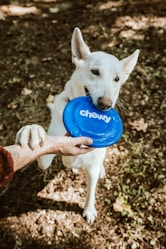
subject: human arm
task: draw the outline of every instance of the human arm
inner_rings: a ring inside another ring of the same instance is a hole
[[[40,144],[33,149],[32,149],[28,146],[30,145],[21,146],[17,144],[18,145],[13,145],[5,147],[5,149],[9,151],[12,156],[13,160],[14,171],[15,171],[23,167],[29,163],[35,160],[39,157],[46,154],[56,154],[63,155],[67,156],[68,155],[72,156],[86,153],[92,150],[92,148],[88,147],[83,147],[80,145],[89,145],[93,142],[90,138],[82,137],[74,138],[66,136],[52,136],[46,135],[44,140],[41,147]]]
[[[8,183],[12,180],[14,174],[13,163],[13,159],[11,155],[4,147],[0,146],[0,188]]]
[[[10,182],[13,178],[14,172],[37,159],[39,157],[46,154],[56,154],[63,155],[67,156],[68,155],[72,156],[87,153],[93,149],[86,146],[80,146],[83,145],[89,145],[93,142],[90,138],[82,137],[74,138],[67,136],[52,136],[46,135],[45,130],[41,126],[37,125],[29,125],[21,128],[18,132],[16,138],[16,144],[4,147],[0,146],[0,187],[1,187]]]

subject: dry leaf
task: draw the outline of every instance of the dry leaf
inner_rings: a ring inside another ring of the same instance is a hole
[[[47,97],[46,102],[49,103],[50,103],[54,101],[54,95],[51,95],[51,94]]]
[[[16,109],[17,108],[17,104],[13,101],[11,102],[6,106],[10,109]]]
[[[45,57],[40,60],[43,62],[47,62],[48,60],[48,62],[52,60],[52,57]]]
[[[56,13],[60,10],[59,9],[58,7],[51,7],[53,8],[49,8],[49,11],[52,13]]]
[[[123,196],[119,196],[118,198],[117,196],[115,203],[113,203],[113,209],[115,212],[119,212],[123,214],[126,214],[131,217],[132,215],[133,217],[133,212],[130,205],[128,204]]]
[[[19,16],[29,14],[36,14],[40,13],[40,11],[37,7],[33,6],[28,7],[24,7],[12,4],[10,5],[3,5],[1,6],[1,10],[6,14],[12,16]]]
[[[4,15],[3,11],[0,10],[0,20],[5,20],[5,13]]]
[[[3,124],[0,124],[0,130],[3,130]]]
[[[24,96],[32,94],[32,90],[31,90],[27,88],[23,88],[21,92],[21,95],[25,95]]]
[[[138,131],[141,131],[146,132],[148,127],[148,126],[147,122],[146,124],[143,118],[139,119],[141,120],[136,120],[133,122],[129,122],[129,126],[130,125],[132,129],[134,129]]]
[[[112,181],[110,179],[106,179],[104,186],[107,190],[110,190],[112,187]]]

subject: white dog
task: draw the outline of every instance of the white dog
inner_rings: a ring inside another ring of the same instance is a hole
[[[93,103],[98,109],[105,110],[111,107],[114,107],[118,98],[120,89],[122,85],[128,78],[135,66],[139,55],[139,50],[136,50],[133,54],[126,58],[119,60],[113,55],[98,51],[99,52],[90,52],[90,50],[84,41],[80,29],[75,27],[72,37],[71,45],[72,53],[72,62],[75,64],[76,68],[72,75],[70,80],[66,84],[64,91],[58,95],[56,95],[54,103],[49,104],[49,109],[50,107],[52,117],[48,132],[49,135],[64,135],[66,132],[65,128],[63,124],[62,116],[64,108],[69,101],[79,96],[84,96],[88,93],[92,98]],[[105,177],[105,172],[103,163],[106,152],[106,148],[97,148],[87,154],[76,156],[62,157],[63,164],[68,167],[77,168],[84,168],[87,173],[87,192],[86,201],[83,213],[83,216],[86,217],[88,222],[93,223],[97,215],[95,207],[95,193],[97,184],[99,177]],[[38,159],[39,168],[46,169],[50,166],[55,155],[45,155]],[[31,141],[35,144],[37,143],[33,141],[33,135]],[[36,139],[35,135],[34,139]]]

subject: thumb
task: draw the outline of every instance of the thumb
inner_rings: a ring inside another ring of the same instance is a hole
[[[79,137],[79,141],[78,142],[83,145],[89,145],[93,143],[93,140],[91,138],[87,137]]]

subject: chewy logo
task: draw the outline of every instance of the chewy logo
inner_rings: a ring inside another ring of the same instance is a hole
[[[80,110],[80,115],[85,117],[97,119],[102,120],[107,123],[109,123],[111,119],[111,117],[109,117],[103,114],[99,114],[95,112],[91,112],[88,110]]]

